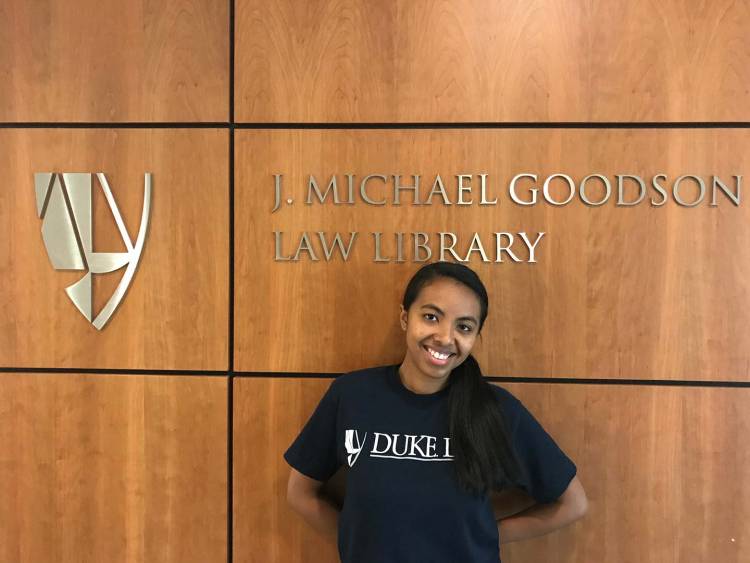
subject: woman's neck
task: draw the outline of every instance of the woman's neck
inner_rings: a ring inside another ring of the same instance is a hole
[[[449,376],[439,379],[430,377],[422,373],[415,367],[408,362],[408,358],[406,358],[399,367],[398,373],[402,383],[407,389],[417,394],[432,394],[441,390],[447,385]]]

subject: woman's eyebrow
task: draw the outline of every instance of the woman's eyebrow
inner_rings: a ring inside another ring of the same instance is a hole
[[[429,308],[434,310],[438,313],[444,316],[445,314],[440,308],[435,305],[431,304],[426,304],[421,307],[422,308]]]
[[[440,308],[433,304],[426,304],[421,306],[422,309],[427,308],[435,310],[438,313],[443,316],[445,316],[445,314]],[[459,318],[456,320],[463,321],[471,321],[476,324],[478,324],[477,319],[472,316],[464,316]]]

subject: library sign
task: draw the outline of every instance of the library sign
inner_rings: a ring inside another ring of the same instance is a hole
[[[740,207],[742,175],[706,176],[687,174],[671,177],[660,172],[648,177],[631,174],[610,174],[592,173],[578,179],[562,172],[543,176],[533,172],[522,172],[508,178],[495,178],[486,173],[462,173],[449,176],[434,175],[373,173],[362,175],[334,173],[324,178],[310,174],[301,182],[288,186],[283,173],[276,173],[269,179],[273,186],[272,214],[281,213],[301,198],[304,206],[415,206],[427,211],[438,206],[478,206],[486,208],[502,205],[525,207],[543,205],[555,207],[582,205],[592,208],[608,205],[618,207],[675,205],[685,207],[730,205]],[[365,252],[375,262],[425,262],[430,260],[498,263],[519,262],[536,263],[538,250],[544,245],[547,232],[475,232],[459,234],[447,231],[430,233],[421,231],[399,232],[344,232],[304,231],[293,234],[274,229],[274,260],[278,262],[349,260],[354,253]]]

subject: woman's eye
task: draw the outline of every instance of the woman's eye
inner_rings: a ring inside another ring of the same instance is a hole
[[[473,328],[471,325],[463,324],[460,325],[459,326],[459,330],[461,330],[463,332],[468,333],[472,331],[474,329]]]
[[[437,319],[436,315],[429,313],[425,313],[424,316],[425,320],[432,321]]]

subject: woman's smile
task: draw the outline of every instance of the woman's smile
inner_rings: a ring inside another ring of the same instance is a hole
[[[437,349],[424,344],[423,347],[429,356],[430,361],[436,365],[443,366],[447,364],[450,357],[455,356],[455,353],[449,352],[441,352]]]

